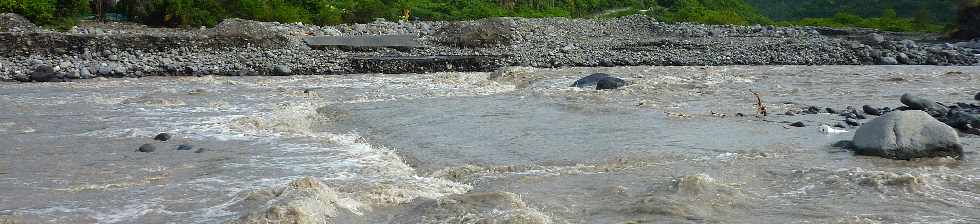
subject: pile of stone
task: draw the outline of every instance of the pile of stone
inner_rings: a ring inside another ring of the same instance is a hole
[[[0,29],[0,62],[0,81],[60,81],[98,77],[120,77],[210,75],[315,75],[375,72],[396,73],[467,70],[474,68],[487,71],[506,66],[556,67],[577,66],[684,65],[793,65],[904,64],[971,65],[978,62],[971,49],[948,45],[921,43],[873,34],[863,42],[823,35],[820,29],[807,27],[721,26],[682,23],[676,24],[661,23],[647,16],[630,16],[613,19],[586,19],[544,18],[540,19],[502,18],[456,22],[398,22],[378,21],[374,23],[322,27],[297,23],[287,24],[230,19],[211,29],[167,29],[123,24],[83,25],[66,32],[39,31],[20,16],[4,14]],[[388,48],[356,49],[333,48],[311,49],[301,40],[311,36],[385,35],[417,35],[421,48],[403,49]],[[483,58],[478,66],[470,60],[451,60],[447,66],[445,58]],[[408,61],[414,66],[400,66]],[[427,58],[438,62],[418,61]]]
[[[20,15],[12,13],[0,13],[0,32],[37,32],[41,30],[41,29],[27,19]]]

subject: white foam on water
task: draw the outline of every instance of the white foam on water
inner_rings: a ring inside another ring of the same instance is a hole
[[[226,99],[220,107],[187,104],[180,100],[187,95],[176,88],[161,87],[152,93],[140,94],[129,94],[125,97],[112,97],[108,95],[78,96],[80,102],[109,106],[114,113],[125,113],[126,115],[100,118],[109,128],[87,131],[75,135],[84,137],[149,139],[161,132],[171,133],[182,138],[200,141],[234,141],[255,146],[249,157],[224,163],[222,169],[241,171],[229,174],[204,176],[184,182],[146,188],[130,194],[139,194],[136,199],[123,204],[110,204],[111,208],[80,202],[66,202],[84,207],[68,213],[88,215],[102,223],[122,223],[131,222],[150,213],[163,214],[193,223],[212,223],[233,218],[238,211],[231,211],[230,206],[240,200],[243,193],[285,183],[300,177],[311,176],[324,180],[327,185],[347,185],[364,187],[349,190],[341,201],[356,212],[362,212],[361,203],[368,210],[379,201],[401,203],[420,197],[435,198],[450,194],[460,194],[471,190],[471,186],[438,178],[418,176],[413,168],[402,161],[393,150],[363,142],[361,136],[356,133],[322,133],[317,126],[330,119],[317,113],[316,109],[331,103],[359,103],[435,97],[487,95],[513,91],[516,87],[488,81],[484,73],[434,73],[410,77],[398,76],[330,77],[275,79],[261,79],[254,83],[248,82],[235,83],[236,88],[285,89],[268,95],[243,94],[230,101]],[[177,203],[159,198],[145,200],[140,198],[175,189],[222,194],[227,201],[186,212],[174,212],[166,209],[167,203]],[[322,94],[317,96],[289,94],[293,90],[310,86],[326,88],[355,88],[362,94],[339,100],[323,99]],[[211,86],[230,84],[218,78],[195,79]],[[113,84],[121,84],[129,80],[115,80]],[[26,102],[26,98],[14,98],[13,101]],[[214,93],[210,90],[206,95],[190,97],[206,97]],[[173,102],[157,100],[175,98]]]
[[[151,212],[162,210],[162,206],[154,202],[160,199],[152,199],[148,201],[138,200],[130,201],[129,205],[122,206],[122,209],[115,210],[111,210],[108,212],[96,212],[92,217],[100,223],[124,223],[131,222],[132,217],[138,217],[143,216]]]

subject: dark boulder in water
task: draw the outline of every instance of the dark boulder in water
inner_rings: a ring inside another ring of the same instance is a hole
[[[974,97],[974,99],[980,101],[980,92],[978,92]]]
[[[797,127],[805,127],[806,125],[802,122],[796,122],[791,124],[790,125],[790,126]]]
[[[154,137],[154,140],[163,141],[167,141],[171,139],[172,137],[172,135],[168,133],[160,133]]]
[[[609,78],[603,79],[598,81],[596,87],[597,90],[613,89],[617,89],[626,85],[626,81],[618,78],[612,77],[613,78]]]
[[[947,112],[947,108],[934,101],[907,93],[901,96],[901,102],[906,105],[909,109],[925,111],[930,115],[934,117],[944,116]]]
[[[135,151],[140,152],[154,152],[156,149],[156,147],[152,144],[143,144]]]
[[[586,88],[594,86],[598,89],[615,89],[626,85],[625,80],[612,76],[608,74],[601,73],[597,73],[582,78],[574,82],[571,86],[581,88]]]
[[[820,113],[821,109],[819,107],[813,106],[809,106],[811,107],[807,107],[805,111],[808,114],[816,114]]]
[[[943,122],[955,128],[962,130],[970,129],[971,128],[980,127],[980,115],[968,113],[961,111],[955,110],[947,114],[947,116],[943,118]]]
[[[856,131],[853,140],[856,153],[860,155],[880,156],[886,158],[908,160],[914,158],[950,156],[960,158],[963,153],[957,133],[953,128],[937,120],[925,112],[916,110],[900,111],[888,113],[865,124]]]

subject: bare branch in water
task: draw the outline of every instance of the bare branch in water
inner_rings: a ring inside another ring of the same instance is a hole
[[[748,90],[756,97],[757,100],[756,107],[758,115],[761,115],[762,117],[766,117],[768,116],[768,112],[761,98],[760,94],[752,90]]]

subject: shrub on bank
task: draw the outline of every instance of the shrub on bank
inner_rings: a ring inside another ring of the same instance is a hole
[[[901,18],[896,15],[894,10],[885,10],[883,15],[879,17],[869,18],[865,18],[846,12],[839,12],[831,18],[806,18],[796,21],[781,22],[780,25],[822,26],[843,28],[844,27],[858,27],[880,29],[880,30],[900,32],[932,32],[937,33],[942,32],[946,28],[942,25],[933,23],[928,21],[927,17],[905,18]]]
[[[127,15],[131,20],[154,26],[181,27],[213,26],[225,18],[240,18],[259,21],[298,22],[322,25],[333,25],[341,23],[366,23],[378,18],[393,20],[405,19],[432,20],[472,20],[491,17],[565,17],[620,16],[642,13],[666,22],[693,22],[709,24],[725,24],[748,25],[754,24],[796,26],[862,27],[896,31],[941,32],[947,29],[945,25],[937,22],[929,10],[943,4],[953,6],[945,2],[921,2],[916,13],[908,18],[911,5],[903,3],[900,11],[907,17],[901,17],[892,9],[867,9],[881,4],[868,4],[859,9],[865,17],[842,11],[831,17],[820,17],[788,20],[775,22],[744,0],[554,0],[547,1],[533,0],[339,0],[120,0],[112,12]],[[12,12],[20,14],[41,25],[69,27],[74,24],[78,16],[89,11],[90,0],[0,0],[0,12]],[[961,30],[969,31],[976,23],[961,19]],[[879,17],[868,17],[867,11],[883,12]],[[963,8],[978,0],[958,0],[964,2]],[[970,14],[968,10],[961,10],[961,16]],[[807,11],[822,11],[826,9],[820,8]],[[749,0],[757,3],[769,0]],[[821,5],[811,2],[803,5]]]
[[[967,39],[980,38],[980,0],[962,0],[960,4],[960,9],[958,13],[958,18],[955,30],[951,33],[953,38]]]
[[[71,27],[78,21],[78,17],[85,13],[89,12],[90,0],[0,0],[0,13],[17,13],[29,19],[36,24],[42,25],[53,26],[57,28],[66,29]]]

